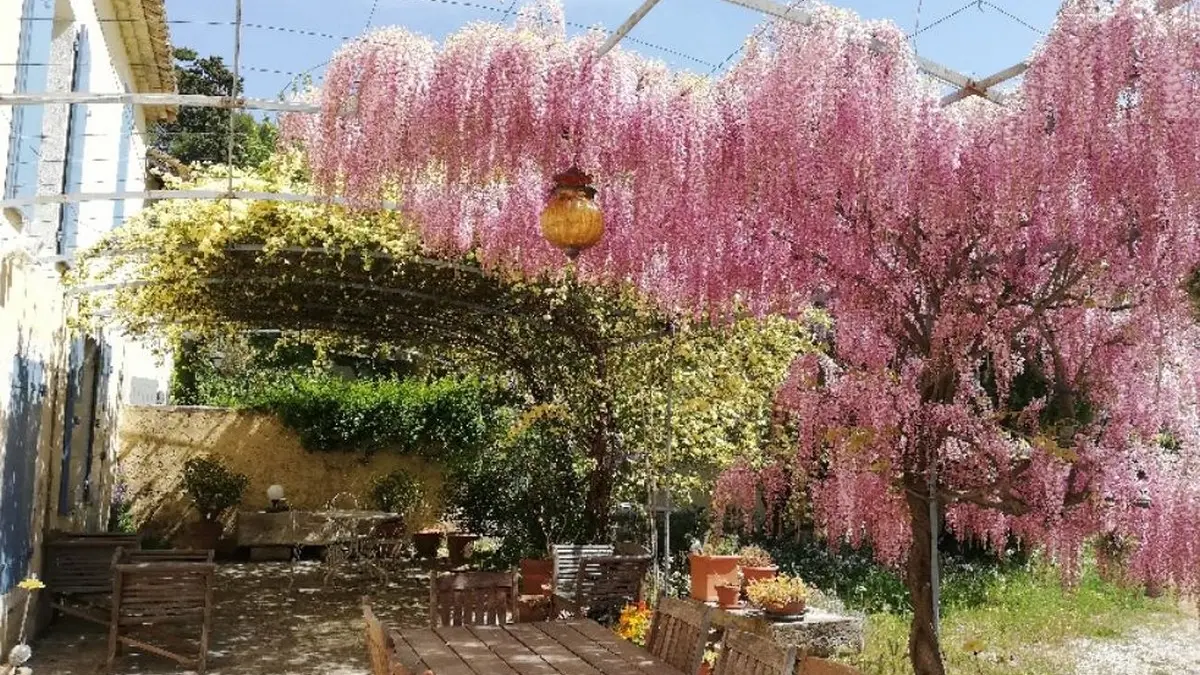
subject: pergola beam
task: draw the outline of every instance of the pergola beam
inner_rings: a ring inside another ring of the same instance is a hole
[[[74,203],[93,201],[182,199],[187,200],[217,200],[234,199],[328,204],[343,206],[349,204],[345,198],[307,194],[262,192],[234,190],[144,190],[146,191],[90,192],[48,194],[0,200],[0,209],[21,207],[33,205]],[[382,201],[372,206],[381,210],[398,210],[399,204],[394,201]]]
[[[128,93],[50,92],[33,94],[23,93],[0,93],[0,106],[59,104],[127,104],[134,105],[207,107],[227,109],[245,109],[280,112],[318,113],[322,107],[310,103],[282,101],[226,96],[215,96],[192,94]]]
[[[997,95],[989,90],[993,87],[1025,72],[1030,65],[1026,62],[1020,62],[980,80],[969,83],[956,91],[942,98],[940,102],[942,106],[950,105],[973,95],[987,95],[990,100],[997,100]]]
[[[616,46],[661,0],[644,0],[642,4],[633,12],[601,46],[597,51],[597,56],[603,56]]]
[[[999,97],[987,91],[987,87],[980,87],[978,82],[946,66],[923,57],[917,56],[916,61],[920,70],[942,81],[968,91],[969,94],[982,96],[997,103],[1001,102]],[[811,13],[802,9],[785,6],[774,0],[724,0],[726,2],[805,26],[811,25],[813,18]],[[882,50],[887,48],[883,43],[878,41],[873,44],[874,49]]]

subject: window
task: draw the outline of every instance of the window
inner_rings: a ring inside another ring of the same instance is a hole
[[[38,93],[45,92],[53,28],[54,0],[23,0],[17,57],[16,79],[13,90],[18,93]],[[12,107],[12,120],[4,186],[4,198],[11,199],[36,195],[42,131],[42,105],[18,105]],[[25,220],[31,220],[32,205],[21,208]]]
[[[82,189],[82,182],[87,114],[87,104],[75,103],[70,106],[67,130],[67,139],[62,188],[64,194],[79,193]],[[86,27],[81,26],[75,39],[71,91],[80,93],[89,91],[90,69],[90,49]],[[75,248],[78,228],[80,202],[65,202],[59,212],[58,245],[58,255],[70,255]]]

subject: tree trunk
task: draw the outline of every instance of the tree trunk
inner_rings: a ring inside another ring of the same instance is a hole
[[[620,464],[619,449],[616,445],[614,436],[615,424],[611,392],[608,384],[606,355],[602,347],[593,351],[596,359],[596,394],[598,398],[593,427],[589,436],[588,455],[596,463],[588,481],[588,491],[586,499],[588,534],[597,543],[607,538],[610,521],[612,497]]]
[[[912,531],[912,541],[907,561],[906,582],[909,591],[914,614],[910,632],[909,645],[910,660],[916,675],[945,675],[935,625],[934,597],[931,579],[932,565],[931,542],[931,524],[928,504],[922,494],[928,490],[915,490],[910,486],[907,495]]]

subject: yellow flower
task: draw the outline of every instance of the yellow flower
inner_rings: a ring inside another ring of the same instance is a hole
[[[18,583],[19,588],[29,591],[37,590],[45,588],[45,584],[35,576],[31,576]]]

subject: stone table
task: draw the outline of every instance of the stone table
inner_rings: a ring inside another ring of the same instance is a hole
[[[712,622],[715,627],[731,627],[768,637],[783,645],[794,645],[807,649],[808,654],[819,657],[826,657],[844,653],[857,653],[863,650],[865,619],[861,617],[836,614],[819,608],[810,607],[802,617],[777,619],[766,615],[758,608],[744,607],[732,609],[723,609],[714,613]]]
[[[238,513],[236,529],[237,546],[250,548],[251,560],[288,559],[295,548],[307,546],[325,547],[334,544],[351,542],[369,535],[378,525],[400,521],[401,517],[397,514],[378,511],[342,509],[316,511],[295,510],[282,512],[242,511]]]

